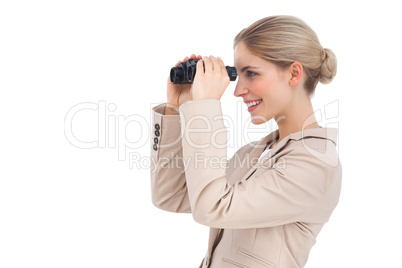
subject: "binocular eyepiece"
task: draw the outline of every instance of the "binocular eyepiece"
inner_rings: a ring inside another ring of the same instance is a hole
[[[178,66],[179,67],[175,67],[171,68],[170,75],[170,79],[173,84],[189,84],[193,83],[195,74],[196,72],[196,68],[198,60],[190,59],[186,62],[180,62]],[[237,77],[237,72],[235,67],[226,66],[226,68],[230,81],[235,81]]]

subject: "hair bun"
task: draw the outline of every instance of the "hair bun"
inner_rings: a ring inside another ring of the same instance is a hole
[[[319,81],[324,84],[330,83],[332,81],[336,74],[337,70],[337,60],[335,55],[332,50],[328,49],[329,48],[325,48],[322,50],[321,57],[322,61],[320,75]]]

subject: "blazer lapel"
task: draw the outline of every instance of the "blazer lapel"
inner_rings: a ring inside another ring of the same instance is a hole
[[[261,139],[250,153],[251,166],[244,175],[243,175],[241,180],[244,180],[249,178],[256,170],[256,169],[260,167],[260,164],[258,163],[258,159],[263,151],[264,151],[266,145],[271,142],[279,136],[279,130],[277,129],[265,137]],[[278,152],[287,144],[291,135],[289,135],[283,139],[273,148],[269,151],[267,155],[261,158],[265,160],[270,158]],[[263,162],[262,160],[261,163]]]
[[[203,262],[205,262],[208,268],[211,261],[212,254],[216,247],[219,242],[218,239],[223,231],[223,229],[216,228],[210,227],[210,231],[209,238],[208,248],[206,256],[204,258]]]

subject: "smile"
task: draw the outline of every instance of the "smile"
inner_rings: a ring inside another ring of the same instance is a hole
[[[248,103],[247,104],[248,109],[249,108],[256,105],[260,104],[262,101],[262,99],[260,99],[260,100]]]

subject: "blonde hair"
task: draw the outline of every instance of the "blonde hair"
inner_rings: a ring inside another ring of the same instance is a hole
[[[336,74],[337,68],[337,61],[335,55],[330,49],[322,47],[315,32],[303,21],[297,17],[281,15],[283,16],[272,16],[264,18],[254,23],[240,32],[234,39],[234,48],[240,41],[244,43],[251,53],[265,60],[275,64],[282,69],[290,66],[293,62],[297,61],[301,63],[306,74],[306,80],[304,86],[308,94],[313,94],[318,82],[326,84],[332,81]]]

